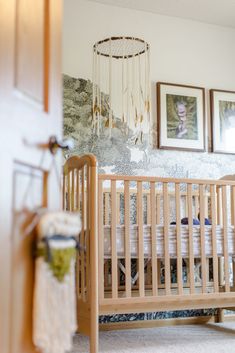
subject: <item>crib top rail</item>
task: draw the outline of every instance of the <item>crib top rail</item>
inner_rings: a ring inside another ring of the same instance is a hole
[[[133,181],[138,182],[136,181],[145,182],[166,183],[182,184],[183,183],[187,184],[208,185],[215,185],[219,187],[224,186],[235,186],[235,181],[229,180],[222,180],[204,179],[182,178],[174,178],[170,177],[164,178],[164,177],[142,176],[127,176],[123,175],[105,174],[99,174],[98,176],[99,180],[112,181],[112,180],[121,181]]]
[[[226,186],[235,186],[235,180],[229,180],[215,179],[217,180],[209,179],[205,179],[183,178],[164,177],[144,176],[126,175],[104,174],[98,174],[98,179],[108,181],[106,180],[127,181],[134,181],[162,183],[172,183],[176,184],[181,183],[189,184],[206,185],[214,185],[219,187]],[[86,164],[92,167],[97,167],[98,163],[96,157],[92,154],[87,154],[82,156],[73,156],[69,158],[66,162],[64,166],[64,172],[65,176],[71,169],[80,169]]]
[[[97,167],[97,160],[95,156],[91,154],[85,154],[87,155],[79,156],[73,156],[66,160],[66,161],[64,165],[64,174],[68,174],[69,171],[73,169],[81,169],[84,165],[88,165],[91,167]]]
[[[116,188],[116,194],[121,194],[124,192],[124,188],[120,187]],[[142,192],[143,195],[150,195],[151,192],[150,189],[143,189]],[[105,193],[109,194],[111,192],[111,188],[105,187],[102,190],[105,195]],[[138,192],[136,188],[129,188],[129,193],[132,194],[137,194],[137,192]],[[162,195],[162,190],[156,188],[155,191],[156,195]],[[171,196],[175,196],[175,191],[168,190],[168,195]],[[199,192],[197,189],[196,191],[192,191],[192,196],[199,196]],[[180,194],[182,197],[188,195],[187,191],[181,191]],[[210,196],[210,192],[205,191],[204,194],[205,198],[207,195],[208,197]],[[229,185],[231,185],[230,183]]]

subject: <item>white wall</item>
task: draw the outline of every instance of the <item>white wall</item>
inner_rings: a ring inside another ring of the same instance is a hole
[[[88,79],[92,79],[92,46],[97,41],[112,36],[124,35],[140,37],[150,43],[151,53],[152,110],[153,121],[156,119],[156,103],[155,82],[161,81],[202,86],[208,89],[213,88],[231,90],[235,90],[235,29],[223,27],[188,20],[165,16],[129,9],[104,5],[86,0],[64,0],[63,52],[63,72],[71,76]],[[209,112],[207,107],[207,120],[209,124]]]
[[[200,85],[210,88],[235,89],[235,29],[222,27],[176,18],[105,5],[85,0],[64,0],[63,52],[63,72],[76,77],[91,78],[92,68],[92,47],[95,42],[109,36],[125,35],[136,36],[144,39],[150,43],[151,49],[151,78],[153,82],[161,80],[171,82]]]

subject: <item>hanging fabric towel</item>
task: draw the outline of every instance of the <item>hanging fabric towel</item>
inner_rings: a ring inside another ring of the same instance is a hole
[[[34,295],[33,322],[33,338],[35,346],[43,353],[64,353],[72,349],[72,337],[77,328],[76,319],[75,272],[75,263],[77,239],[79,233],[81,229],[81,223],[78,214],[62,212],[44,212],[41,216],[37,228],[37,252]]]

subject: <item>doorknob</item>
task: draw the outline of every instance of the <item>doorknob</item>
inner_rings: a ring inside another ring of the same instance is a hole
[[[48,141],[47,143],[43,143],[31,144],[24,140],[24,142],[27,146],[34,147],[45,150],[47,149],[52,153],[50,154],[55,155],[58,149],[68,150],[72,150],[74,147],[74,140],[70,138],[69,139],[65,139],[59,142],[56,136],[50,136]]]
[[[48,145],[47,147],[52,154],[54,155],[57,151],[59,149],[68,150],[72,150],[74,147],[74,141],[71,139],[65,139],[61,141],[58,141],[56,137],[57,136],[51,136],[49,139]]]

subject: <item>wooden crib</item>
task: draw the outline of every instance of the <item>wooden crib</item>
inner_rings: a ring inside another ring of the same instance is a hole
[[[235,182],[226,180],[210,180],[165,178],[142,176],[98,175],[96,159],[93,155],[75,156],[68,159],[64,165],[63,188],[63,207],[67,210],[80,212],[83,226],[79,237],[82,248],[77,258],[77,308],[79,331],[90,336],[90,353],[98,353],[98,315],[126,313],[213,308],[235,307],[235,275],[233,259],[235,255],[235,236],[234,232],[235,212]],[[188,224],[182,225],[180,220],[186,216]],[[204,218],[209,218],[212,225],[205,225]],[[199,215],[201,221],[199,226],[194,224]]]

